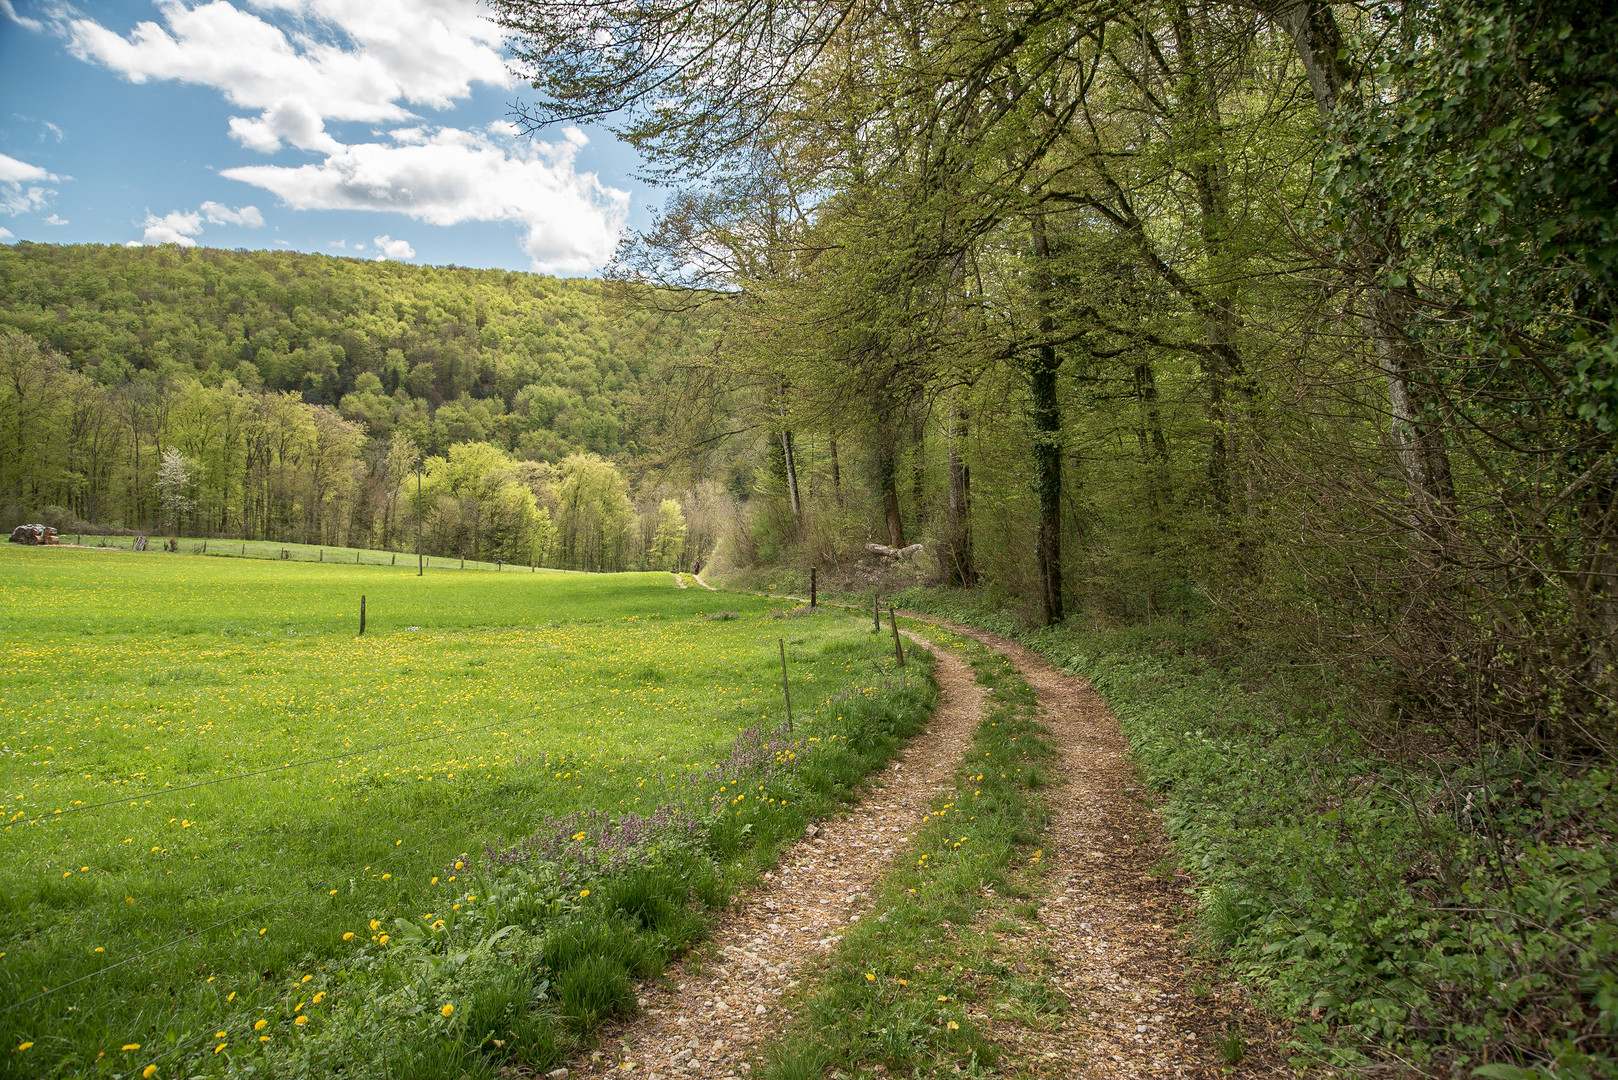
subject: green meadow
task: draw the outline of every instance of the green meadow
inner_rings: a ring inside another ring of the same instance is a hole
[[[634,1009],[628,986],[700,936],[705,916],[811,817],[828,812],[923,719],[933,693],[923,656],[901,671],[862,620],[830,614],[789,617],[778,601],[675,587],[669,574],[479,573],[380,566],[0,546],[0,1000],[1,1070],[10,1075],[479,1075],[509,1064],[542,1066],[563,1056],[608,1016]],[[666,817],[683,825],[631,842],[605,817],[569,838],[585,860],[563,874],[537,860],[501,866],[484,855],[584,810]],[[778,639],[785,639],[797,724],[792,736],[770,735],[784,718]],[[760,758],[743,762],[731,749],[750,728],[766,733]],[[469,973],[482,961],[499,973],[497,994]],[[367,632],[358,635],[360,596],[367,597]],[[631,863],[596,857],[601,852],[632,851]]]

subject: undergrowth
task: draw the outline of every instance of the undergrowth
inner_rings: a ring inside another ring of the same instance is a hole
[[[819,980],[807,980],[802,1001],[790,1006],[795,1018],[782,1041],[766,1050],[759,1075],[766,1080],[797,1080],[834,1074],[870,1075],[877,1065],[893,1076],[988,1075],[996,1051],[973,1017],[992,1014],[997,1000],[1014,997],[1029,981],[995,959],[989,933],[972,925],[987,908],[1007,900],[1028,899],[1027,877],[1043,872],[1037,844],[1047,818],[1040,789],[1047,781],[1051,747],[1034,718],[1035,696],[1004,658],[972,642],[939,631],[934,641],[959,651],[990,691],[987,710],[963,763],[953,794],[940,796],[919,828],[907,862],[881,879],[872,911],[845,930]]]
[[[1119,716],[1139,769],[1165,798],[1164,821],[1183,865],[1201,882],[1204,942],[1293,1025],[1298,1064],[1377,1072],[1516,1080],[1618,1076],[1618,846],[1611,774],[1606,769],[1556,766],[1501,747],[1474,756],[1377,754],[1347,719],[1348,702],[1305,674],[1261,667],[1250,657],[1217,657],[1197,628],[1169,623],[1113,630],[1070,626],[1021,634],[1005,615],[959,594],[917,591],[905,604],[1016,636],[1066,669],[1089,677]]]

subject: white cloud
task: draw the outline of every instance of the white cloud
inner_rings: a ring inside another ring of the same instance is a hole
[[[269,154],[281,148],[283,141],[300,149],[332,153],[338,146],[337,141],[324,130],[324,121],[318,112],[302,98],[288,97],[264,112],[258,120],[232,116],[229,122],[231,136],[250,149]]]
[[[32,181],[58,182],[59,177],[42,168],[0,153],[0,211],[10,216],[43,210],[57,192]]]
[[[65,226],[70,224],[69,220],[62,218],[56,213],[52,213],[43,220],[45,224],[53,226]]]
[[[289,19],[297,28],[290,34],[256,14],[222,0],[190,6],[178,0],[160,2],[163,24],[143,20],[126,38],[89,18],[69,22],[69,46],[80,59],[97,62],[137,84],[151,79],[172,79],[214,87],[235,105],[262,111],[257,118],[232,118],[231,134],[251,149],[271,151],[283,142],[327,153],[333,148],[323,129],[324,120],[399,121],[412,116],[402,103],[443,109],[471,94],[473,83],[505,87],[512,81],[499,50],[500,32],[478,4],[455,0],[247,0],[254,8]]]
[[[221,175],[270,190],[292,208],[391,211],[433,224],[447,226],[472,221],[519,223],[525,228],[523,246],[538,271],[581,273],[601,267],[611,258],[627,216],[629,193],[602,184],[595,174],[575,170],[576,151],[588,141],[582,131],[567,128],[562,141],[546,143],[494,139],[482,133],[445,128],[400,145],[369,143],[344,146],[318,164],[289,167],[265,165],[226,169]]]
[[[61,143],[65,138],[65,134],[62,128],[52,122],[42,120],[40,122],[47,131],[54,136],[56,142]],[[43,140],[44,134],[39,137]]]
[[[204,230],[204,222],[215,225],[240,225],[253,228],[262,227],[264,222],[261,212],[252,205],[234,209],[217,202],[205,201],[197,211],[173,211],[161,217],[148,213],[142,225],[143,235],[141,240],[125,242],[127,247],[171,243],[184,247],[196,246],[196,238]]]
[[[128,246],[151,245],[173,243],[183,247],[191,247],[197,245],[194,237],[201,233],[203,226],[203,215],[196,211],[174,211],[160,218],[148,212],[143,224],[144,232],[141,242],[130,242]]]
[[[36,31],[42,30],[43,24],[38,20],[20,16],[10,0],[0,0],[0,12],[12,21],[25,28]]]
[[[401,239],[397,240],[392,239],[387,235],[374,237],[373,243],[379,250],[379,254],[375,257],[375,261],[398,260],[413,258],[415,254],[413,247],[406,241]]]
[[[253,228],[263,227],[265,223],[262,214],[255,206],[249,205],[234,210],[218,202],[206,201],[201,204],[200,211],[202,215],[210,224],[219,225],[235,224]]]
[[[523,246],[538,271],[582,273],[609,262],[627,216],[629,195],[576,168],[576,153],[588,140],[574,127],[551,143],[531,144],[506,120],[476,131],[434,125],[412,110],[451,108],[479,86],[511,87],[500,30],[475,0],[158,0],[158,17],[122,34],[74,12],[62,17],[72,52],[133,82],[172,80],[212,87],[244,112],[229,119],[229,135],[245,149],[271,154],[289,147],[318,156],[304,166],[251,165],[223,170],[223,175],[268,190],[296,210],[333,209],[396,212],[427,223],[509,222],[523,226]],[[370,141],[344,143],[343,123],[373,125]]]
[[[14,234],[4,227],[0,227],[0,241],[10,240],[10,239],[14,238]]]
[[[0,182],[16,183],[41,180],[56,181],[58,177],[42,168],[0,153]]]

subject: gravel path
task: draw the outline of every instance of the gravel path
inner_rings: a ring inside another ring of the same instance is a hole
[[[1193,904],[1186,877],[1152,871],[1170,851],[1155,809],[1128,762],[1128,744],[1111,710],[1085,679],[1064,674],[1039,655],[1007,638],[917,615],[970,636],[1004,654],[1038,695],[1044,722],[1058,749],[1060,782],[1049,790],[1051,823],[1044,845],[1048,889],[1035,926],[1019,945],[1048,952],[1056,961],[1050,977],[1073,1006],[1064,1023],[1025,1047],[1020,1033],[1005,1032],[1016,1041],[1003,1049],[1019,1061],[1021,1075],[1096,1078],[1292,1076],[1273,1049],[1275,1039],[1236,988],[1193,953],[1189,934]],[[1220,1044],[1233,1031],[1246,1045],[1245,1058],[1232,1070],[1220,1057]]]
[[[1006,948],[1055,958],[1043,974],[1072,1005],[1057,1024],[1035,1032],[991,1019],[985,1031],[1003,1051],[998,1075],[1103,1080],[1134,1078],[1291,1077],[1276,1049],[1277,1038],[1234,986],[1194,951],[1189,935],[1194,906],[1188,879],[1156,870],[1170,850],[1155,809],[1128,762],[1128,745],[1111,710],[1085,680],[1064,674],[1039,655],[1009,639],[927,616],[913,616],[966,634],[1006,655],[1037,694],[1045,723],[1058,749],[1058,782],[1048,790],[1052,820],[1044,845],[1048,888],[1035,923],[1002,942]],[[804,964],[827,954],[848,924],[859,919],[875,881],[904,849],[934,796],[947,789],[982,712],[983,693],[964,662],[934,648],[941,702],[927,729],[910,741],[862,801],[845,816],[812,828],[739,908],[723,916],[703,959],[672,966],[663,982],[644,987],[640,1015],[606,1034],[601,1052],[572,1064],[571,1075],[640,1080],[747,1077],[749,1058],[778,1036],[786,1020],[778,1001]],[[1221,1044],[1233,1035],[1247,1046],[1234,1068],[1221,1059]]]
[[[746,1058],[771,1039],[789,1017],[778,1008],[779,997],[802,965],[829,952],[845,927],[867,909],[870,887],[909,842],[935,794],[951,789],[954,774],[981,715],[983,693],[966,664],[937,648],[934,675],[941,691],[940,703],[926,730],[912,738],[864,797],[846,816],[822,823],[783,856],[779,867],[739,908],[723,917],[707,950],[715,959],[670,967],[664,986],[645,986],[639,1016],[606,1034],[600,1058],[573,1064],[572,1075],[645,1078],[747,1076]]]

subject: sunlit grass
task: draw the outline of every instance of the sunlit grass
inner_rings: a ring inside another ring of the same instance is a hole
[[[0,853],[0,1009],[79,978],[87,981],[0,1015],[3,1066],[25,1075],[134,1069],[148,1055],[119,1048],[213,1025],[227,1031],[261,983],[330,959],[373,938],[370,921],[442,909],[457,893],[455,860],[522,837],[543,817],[585,807],[644,810],[668,801],[704,802],[697,780],[744,728],[781,717],[777,636],[786,636],[800,721],[813,725],[816,704],[875,681],[885,663],[859,624],[838,618],[773,620],[770,601],[675,587],[669,575],[469,574],[396,568],[0,547]],[[368,596],[367,633],[357,636],[360,594]],[[703,618],[724,608],[738,618]]]

